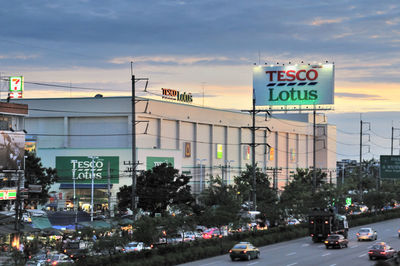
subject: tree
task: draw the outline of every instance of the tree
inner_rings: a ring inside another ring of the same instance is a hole
[[[148,216],[143,216],[133,224],[134,229],[133,234],[133,239],[138,242],[142,242],[147,245],[149,246],[157,241],[159,237],[159,233],[157,227],[158,223],[157,223],[156,219]]]
[[[287,185],[285,187],[280,199],[280,204],[285,212],[285,216],[305,217],[311,208],[316,207],[325,208],[332,204],[334,196],[332,189],[333,186],[324,182],[324,178],[326,177],[326,173],[322,173],[320,169],[317,170],[316,177],[316,191],[314,195],[312,194],[313,182],[313,171],[308,169],[297,169],[292,181]]]
[[[28,199],[29,200],[25,200],[27,204],[37,203],[44,204],[48,201],[49,195],[48,193],[51,185],[56,182],[58,178],[56,169],[43,167],[40,158],[36,156],[36,154],[31,152],[27,152],[25,160],[25,182],[24,187],[27,188],[31,185],[41,185],[41,192],[37,193],[29,192]]]
[[[191,190],[189,184],[190,178],[185,175],[179,175],[179,170],[175,169],[170,165],[165,163],[143,172],[137,176],[137,194],[139,198],[138,207],[150,212],[154,215],[154,213],[162,213],[166,210],[168,206],[178,205],[182,204],[190,206],[194,203],[194,199],[191,194]],[[117,195],[119,202],[118,206],[121,209],[131,208],[131,186],[123,186]]]
[[[256,180],[257,206],[257,210],[261,212],[261,217],[264,222],[267,218],[272,223],[279,219],[279,210],[277,205],[278,201],[277,191],[271,188],[270,183],[268,177],[265,173],[262,173],[260,167],[259,169],[256,164],[255,174]],[[234,178],[235,188],[239,197],[241,201],[242,206],[247,201],[251,201],[251,195],[253,184],[252,165],[246,165],[246,170],[241,173],[241,175]]]
[[[219,176],[215,177],[211,177],[209,186],[205,189],[200,197],[200,201],[204,209],[200,217],[200,223],[207,227],[217,227],[222,234],[222,227],[236,222],[239,220],[240,202],[236,197],[236,193],[234,187],[230,185],[226,185]]]

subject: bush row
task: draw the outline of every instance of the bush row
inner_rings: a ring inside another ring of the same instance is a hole
[[[250,242],[256,246],[263,246],[294,239],[307,236],[308,234],[308,229],[306,224],[300,224],[302,225],[277,227],[264,231],[253,231],[238,233],[220,239],[198,240],[191,242],[180,243],[176,245],[172,245],[162,246],[150,251],[145,251],[138,253],[120,254],[104,257],[92,257],[87,259],[83,265],[104,266],[109,265],[130,266],[143,265],[156,266],[160,265],[169,266],[207,258],[228,253],[229,249],[235,244],[242,241]],[[349,221],[349,226],[353,227],[396,218],[400,218],[400,210],[390,210],[385,212],[371,213],[348,217]]]

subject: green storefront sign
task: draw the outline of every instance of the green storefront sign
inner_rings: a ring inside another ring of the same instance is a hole
[[[380,177],[383,179],[396,179],[400,178],[400,156],[381,155],[380,158]]]
[[[161,165],[162,163],[171,164],[174,168],[174,157],[147,157],[146,160],[146,170],[148,170],[153,169],[151,168]]]
[[[87,184],[91,183],[92,176],[94,171],[94,184],[107,184],[108,180],[108,165],[110,169],[110,183],[115,184],[119,184],[119,157],[115,156],[100,156],[95,158],[93,165],[92,159],[86,156],[57,156],[56,159],[56,167],[58,176],[60,177],[58,182],[63,183],[73,183],[73,179],[75,179],[75,182],[79,184]]]

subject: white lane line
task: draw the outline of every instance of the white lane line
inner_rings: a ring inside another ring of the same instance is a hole
[[[329,265],[332,266],[336,266],[336,264],[331,264],[333,265]]]
[[[208,263],[200,265],[201,266],[203,266],[215,264],[218,262],[210,262],[212,263]]]
[[[350,248],[355,248],[359,246],[357,245],[353,245],[355,246],[351,246]]]
[[[305,247],[310,246],[310,244],[303,244],[300,246]]]
[[[357,256],[361,258],[362,257],[368,255],[366,254],[360,254],[362,255]]]
[[[292,266],[297,264],[297,262],[289,264],[286,266]]]
[[[247,264],[248,265],[253,265],[258,263],[259,262],[255,262]]]
[[[286,254],[286,256],[291,256],[296,254],[296,252],[294,252]]]
[[[331,255],[330,254],[332,253],[327,253],[320,255],[324,257],[325,256]]]

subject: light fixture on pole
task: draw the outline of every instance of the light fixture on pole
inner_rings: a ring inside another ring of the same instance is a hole
[[[95,177],[94,170],[94,160],[99,158],[96,156],[89,156],[88,158],[92,159],[91,165],[92,169],[91,184],[91,222],[93,222],[94,205],[94,175]]]
[[[229,185],[230,181],[231,165],[232,162],[233,164],[234,160],[225,160],[226,167],[228,168],[227,180],[226,184]]]
[[[203,170],[202,172],[203,166],[203,160],[204,162],[208,160],[206,159],[196,159],[196,161],[199,161],[200,169],[200,185],[199,192],[201,193],[203,189]]]

